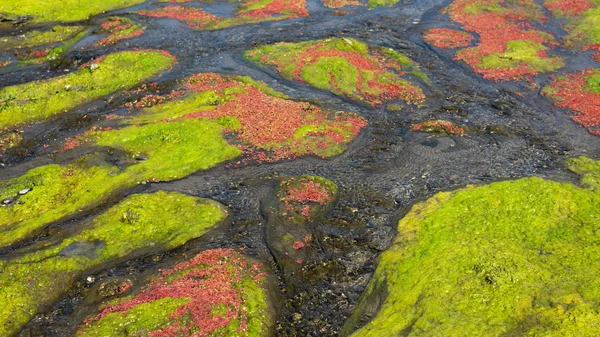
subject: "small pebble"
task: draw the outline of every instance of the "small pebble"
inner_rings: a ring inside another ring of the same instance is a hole
[[[27,189],[23,189],[18,192],[19,195],[24,195],[28,193],[30,190],[31,192],[31,188],[25,188]]]

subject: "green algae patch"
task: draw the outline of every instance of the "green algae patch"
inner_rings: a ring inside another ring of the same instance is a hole
[[[281,43],[260,47],[247,52],[245,57],[253,62],[261,65],[272,66],[284,77],[305,82],[317,88],[333,92],[338,95],[373,105],[378,105],[386,102],[398,100],[404,101],[410,104],[417,104],[423,102],[425,97],[421,88],[407,79],[405,75],[412,75],[427,83],[427,77],[414,62],[404,55],[389,48],[373,47],[354,39],[346,38],[333,38],[324,40],[295,43]]]
[[[567,162],[567,166],[571,171],[581,175],[581,184],[585,187],[587,187],[600,190],[600,162],[587,157],[581,156],[581,157],[569,159]]]
[[[37,31],[37,30],[28,32],[20,36],[14,37],[0,37],[0,50],[6,50],[18,48],[30,48],[53,44],[71,39],[84,30],[84,27],[80,26],[62,26],[58,25],[53,27],[47,31]]]
[[[34,234],[47,225],[82,210],[86,210],[108,199],[112,195],[146,181],[167,181],[184,177],[199,170],[206,169],[239,155],[239,150],[227,144],[222,135],[224,126],[213,120],[191,120],[168,123],[159,123],[140,126],[131,126],[120,129],[88,134],[97,143],[95,144],[124,152],[127,156],[120,161],[127,167],[119,168],[96,156],[85,156],[68,165],[46,165],[31,170],[22,176],[12,179],[0,182],[0,200],[8,201],[0,207],[0,246],[7,246]]]
[[[441,193],[417,205],[398,223],[398,235],[392,247],[382,254],[376,271],[356,311],[346,325],[341,335],[350,335],[359,319],[366,314],[377,312],[376,317],[350,336],[596,336],[600,334],[599,292],[600,252],[597,230],[600,213],[600,194],[596,191],[536,178],[527,178]]]
[[[150,279],[140,291],[126,297],[110,301],[101,306],[97,315],[88,317],[76,334],[85,337],[148,335],[185,336],[260,337],[270,336],[273,323],[267,292],[264,287],[266,281],[262,266],[249,260],[239,252],[231,249],[215,249],[202,252],[188,261],[180,263],[169,269],[160,270],[158,274]]]
[[[92,16],[113,10],[129,7],[143,3],[146,0],[92,0],[88,1],[72,0],[63,0],[59,1],[51,0],[3,0],[0,4],[0,14],[11,16],[31,16],[34,23],[52,22],[56,21],[63,22],[71,22],[85,20]]]
[[[7,336],[15,334],[33,317],[59,298],[75,280],[87,271],[101,266],[105,267],[124,258],[139,255],[149,249],[153,251],[167,250],[177,247],[194,238],[202,236],[227,217],[227,212],[222,205],[214,201],[183,195],[178,193],[161,191],[153,194],[144,194],[132,195],[107,211],[84,225],[84,230],[75,235],[35,252],[28,253],[18,258],[0,261],[0,335]]]
[[[62,113],[86,103],[123,89],[128,89],[166,69],[174,63],[174,58],[164,52],[146,51],[128,51],[108,55],[98,62],[67,75],[61,76],[44,81],[38,81],[7,87],[0,90],[0,127],[12,126],[24,123],[39,121],[54,115]]]

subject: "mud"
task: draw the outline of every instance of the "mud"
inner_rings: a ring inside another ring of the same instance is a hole
[[[344,153],[330,159],[306,157],[283,162],[226,167],[221,165],[174,182],[141,185],[125,194],[163,190],[174,191],[219,201],[230,210],[230,219],[218,231],[172,251],[127,261],[94,272],[82,278],[44,314],[36,316],[21,332],[20,336],[72,336],[80,322],[96,308],[98,284],[125,279],[134,281],[160,267],[170,266],[207,248],[243,248],[251,256],[265,263],[276,274],[278,287],[271,290],[279,299],[275,336],[335,336],[352,311],[374,270],[376,256],[391,245],[398,219],[414,204],[444,190],[451,190],[468,185],[537,175],[559,181],[576,182],[577,176],[565,170],[564,159],[582,155],[600,158],[600,139],[574,123],[537,90],[525,90],[523,84],[511,82],[497,83],[483,80],[464,64],[452,60],[451,54],[435,52],[420,36],[440,15],[438,11],[450,1],[426,0],[403,1],[391,8],[348,8],[348,15],[338,16],[315,0],[308,0],[309,17],[212,31],[193,31],[177,20],[155,19],[131,14],[132,8],[97,16],[82,24],[94,26],[109,16],[128,16],[146,27],[143,35],[106,47],[75,46],[57,63],[20,68],[0,67],[0,86],[7,86],[63,74],[94,58],[111,52],[140,48],[161,48],[176,56],[178,60],[172,71],[158,79],[160,93],[169,93],[175,86],[175,81],[200,72],[214,72],[251,76],[294,98],[317,102],[328,109],[356,112],[370,123]],[[264,44],[304,41],[336,36],[357,38],[369,44],[394,48],[416,61],[433,82],[426,92],[426,107],[405,106],[399,111],[357,103],[300,83],[283,79],[274,72],[257,67],[243,58],[245,51]],[[322,176],[338,185],[337,201],[309,227],[312,232],[311,255],[294,273],[302,281],[290,288],[267,243],[267,224],[272,220],[264,205],[274,202],[278,186],[275,177],[304,175]],[[77,135],[102,122],[109,113],[126,113],[125,103],[134,101],[137,97],[120,93],[86,105],[38,124],[24,127],[21,144],[5,151],[0,158],[0,179],[21,175],[28,169],[48,162],[67,163],[76,153],[57,153],[65,139]],[[117,203],[125,195],[118,195],[89,213],[77,215],[48,227],[40,237],[21,244],[19,248],[33,249],[74,229],[80,223]],[[428,120],[447,120],[466,129],[466,135],[440,135],[411,131],[411,125]],[[570,54],[562,73],[581,67],[579,57]],[[18,26],[0,27],[0,35],[12,35],[25,28]],[[88,247],[71,247],[65,254],[87,254]],[[3,257],[15,256],[14,247],[1,252]],[[550,81],[549,76],[539,76],[542,86]],[[133,9],[147,9],[154,5],[141,5]],[[223,13],[227,8],[214,7],[214,11]]]

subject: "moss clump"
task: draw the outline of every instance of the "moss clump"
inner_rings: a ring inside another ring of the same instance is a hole
[[[48,31],[31,31],[17,37],[0,37],[0,50],[7,50],[17,48],[30,48],[53,44],[71,39],[84,30],[84,27],[80,26],[62,26],[58,25],[53,27]]]
[[[419,70],[418,66],[406,56],[389,48],[371,47],[360,41],[348,38],[333,38],[319,41],[310,41],[298,43],[281,43],[257,48],[247,52],[246,57],[255,63],[273,66],[286,78],[304,81],[317,88],[329,91],[359,101],[363,101],[372,105],[382,104],[389,101],[400,100],[410,103],[421,103],[425,98],[422,89],[408,81],[403,75],[411,74],[428,83],[427,76]]]
[[[7,87],[0,90],[0,127],[16,125],[40,120],[70,110],[81,104],[86,103],[119,90],[131,88],[140,82],[157,74],[174,63],[174,57],[160,52],[150,51],[130,51],[110,54],[97,63],[95,67],[83,68],[73,73],[44,81],[38,81]]]
[[[228,145],[222,136],[224,126],[213,120],[190,120],[167,123],[159,123],[140,126],[132,126],[121,129],[89,134],[97,144],[124,151],[129,158],[121,159],[126,168],[118,168],[94,156],[86,156],[68,165],[47,165],[33,169],[20,177],[0,182],[0,200],[12,200],[9,204],[0,207],[0,246],[6,246],[31,235],[48,224],[81,210],[90,208],[105,200],[115,193],[147,181],[165,181],[181,178],[199,170],[206,169],[239,155],[240,151],[236,148]],[[24,190],[30,190],[24,196],[18,193]]]
[[[501,53],[487,55],[481,58],[478,67],[485,69],[510,69],[518,67],[525,64],[530,69],[538,73],[546,73],[555,71],[564,65],[563,60],[559,57],[546,57],[545,52],[549,48],[540,43],[529,40],[513,40],[506,43],[506,50]]]
[[[32,22],[36,23],[60,21],[61,22],[71,22],[85,20],[94,15],[143,3],[145,0],[92,0],[88,1],[74,0],[64,0],[60,1],[50,0],[3,0],[0,4],[0,14],[4,14],[10,16],[33,16]]]
[[[263,287],[265,280],[260,264],[252,263],[239,253],[230,249],[216,249],[202,252],[190,260],[179,264],[170,269],[161,270],[159,276],[152,277],[141,291],[121,299],[111,301],[101,306],[98,315],[90,316],[79,330],[77,335],[91,337],[111,336],[154,335],[186,336],[194,334],[200,336],[245,337],[261,337],[270,335],[273,318],[269,311],[266,291]]]
[[[171,192],[159,192],[152,194],[132,195],[85,225],[80,233],[38,251],[26,254],[21,257],[10,260],[0,260],[0,335],[9,336],[16,333],[34,316],[60,297],[76,279],[87,271],[101,266],[105,267],[122,258],[138,255],[144,250],[158,251],[175,248],[194,238],[200,237],[224,219],[227,213],[223,206],[216,202]]]
[[[349,334],[362,314],[375,311],[381,303],[376,317],[351,336],[596,336],[600,334],[600,285],[598,277],[600,252],[597,231],[600,214],[600,194],[596,191],[535,178],[527,178],[438,194],[425,202],[416,205],[398,224],[399,234],[392,247],[381,256],[378,267],[355,313],[345,327],[343,335]]]
[[[567,165],[570,170],[578,174],[582,175],[581,182],[583,186],[600,190],[600,161],[596,161],[590,158],[581,156],[581,157],[571,159],[567,161]]]

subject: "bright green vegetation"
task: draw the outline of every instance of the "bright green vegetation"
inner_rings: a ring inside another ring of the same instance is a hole
[[[247,52],[245,57],[258,64],[274,66],[285,78],[303,81],[317,88],[329,91],[359,101],[364,101],[373,105],[395,100],[401,100],[411,103],[421,103],[425,98],[423,91],[418,87],[402,76],[410,74],[429,84],[429,80],[414,62],[404,55],[389,48],[377,47],[371,47],[360,41],[348,38],[332,38],[323,40],[297,43],[281,43],[260,47]]]
[[[581,184],[585,187],[587,187],[600,190],[600,161],[596,161],[592,159],[583,156],[581,157],[575,158],[568,160],[567,165],[570,170],[578,174],[582,175]]]
[[[80,233],[42,249],[11,260],[0,260],[0,335],[9,336],[14,334],[34,316],[60,297],[76,279],[87,271],[101,266],[105,267],[120,259],[139,255],[150,250],[155,252],[175,248],[194,238],[202,236],[226,217],[227,213],[223,206],[216,202],[171,192],[159,192],[152,194],[132,195],[85,225]]]
[[[356,311],[345,327],[345,336],[350,333],[358,319],[365,313],[380,309],[372,321],[354,333],[352,337],[381,336],[595,336],[600,335],[600,298],[598,220],[600,216],[600,193],[568,184],[547,181],[539,178],[525,178],[438,194],[426,201],[416,205],[398,224],[399,233],[392,247],[381,255],[378,267]],[[581,167],[589,168],[592,164],[587,161]]]
[[[164,123],[156,123],[140,126],[130,126],[122,129],[88,134],[98,145],[124,151],[129,158],[124,162],[129,166],[120,169],[95,156],[86,156],[68,165],[48,165],[32,169],[23,176],[0,182],[0,200],[15,199],[15,203],[7,207],[0,207],[0,247],[12,244],[35,233],[46,225],[82,210],[88,209],[107,199],[114,193],[147,181],[171,180],[184,177],[196,171],[208,168],[239,155],[240,151],[236,148],[227,144],[222,135],[223,128],[229,125],[226,120],[224,126],[220,120],[201,119]],[[32,189],[26,194],[20,196],[18,192],[27,189]]]
[[[60,21],[61,22],[71,22],[85,20],[94,15],[100,14],[107,11],[119,9],[140,4],[146,0],[90,0],[86,1],[76,0],[63,0],[59,1],[53,0],[4,0],[0,2],[0,12],[12,16],[19,16],[24,15],[33,16],[32,22],[36,23]]]
[[[390,6],[394,5],[400,1],[398,0],[369,0],[367,1],[369,9],[370,8],[373,8],[381,6]]]
[[[0,37],[0,50],[6,50],[14,48],[32,48],[56,43],[71,39],[84,30],[84,27],[80,26],[59,26],[61,25],[52,27],[52,29],[48,31],[30,31],[18,37]]]
[[[600,44],[600,4],[596,4],[596,6],[584,12],[579,16],[572,20],[568,27],[569,33],[566,39],[568,43],[582,43],[586,45],[591,44]]]
[[[153,51],[130,51],[111,54],[97,63],[97,67],[86,67],[67,75],[61,76],[45,81],[38,81],[7,87],[0,90],[0,127],[16,125],[40,120],[72,109],[77,106],[94,100],[117,91],[130,88],[168,68],[174,62],[173,58],[162,53]]]
[[[478,67],[486,69],[499,69],[516,68],[525,63],[528,68],[537,72],[552,72],[563,67],[564,65],[563,59],[559,57],[543,57],[539,55],[549,49],[540,43],[529,40],[513,40],[506,43],[506,51],[501,53],[488,55],[481,58],[481,61]]]

